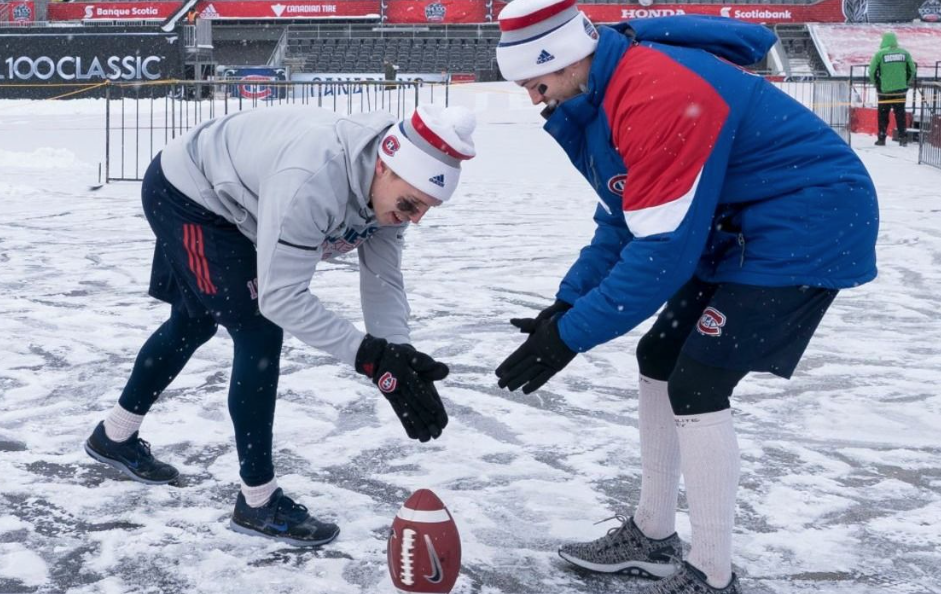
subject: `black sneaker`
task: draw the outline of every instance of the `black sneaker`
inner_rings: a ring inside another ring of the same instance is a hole
[[[321,521],[311,516],[305,506],[296,503],[290,498],[284,495],[282,489],[278,488],[265,506],[254,508],[248,505],[243,494],[239,492],[230,525],[234,531],[244,534],[266,537],[298,547],[311,547],[327,544],[336,538],[340,530],[336,524]]]
[[[92,434],[86,441],[84,447],[86,452],[94,459],[109,465],[119,470],[133,480],[147,484],[154,485],[166,484],[176,480],[179,476],[177,469],[166,463],[159,461],[152,455],[149,443],[139,438],[138,432],[134,432],[127,441],[119,442],[113,441],[107,437],[104,427],[104,422],[100,422]]]
[[[886,142],[885,138],[879,138],[875,143],[876,146],[885,146],[886,144]]]
[[[676,566],[672,560],[682,555],[682,545],[676,533],[662,539],[652,539],[643,534],[631,518],[618,515],[611,519],[618,519],[622,525],[610,529],[606,535],[598,539],[588,542],[564,544],[557,550],[561,558],[579,567],[592,571],[604,573],[624,573],[632,576],[654,579],[664,578],[675,572]]]
[[[737,576],[733,573],[729,584],[722,588],[714,588],[708,584],[705,574],[687,562],[682,562],[674,574],[646,589],[641,590],[641,594],[743,594]]]

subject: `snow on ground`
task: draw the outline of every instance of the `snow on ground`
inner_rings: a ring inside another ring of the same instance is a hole
[[[116,399],[140,345],[167,314],[166,306],[145,296],[153,239],[139,209],[139,183],[118,183],[91,193],[103,147],[101,104],[93,100],[52,103],[5,101],[0,110],[0,564],[0,593],[393,593],[385,565],[385,537],[395,511],[408,494],[419,487],[434,488],[455,515],[463,538],[464,563],[457,594],[632,593],[640,586],[629,577],[588,575],[571,570],[554,554],[559,542],[597,537],[613,524],[592,525],[616,512],[630,513],[640,486],[634,346],[643,328],[578,358],[543,390],[529,396],[497,390],[492,370],[521,340],[506,319],[536,311],[550,301],[561,276],[592,232],[593,192],[541,130],[534,107],[511,85],[469,85],[451,95],[479,113],[478,157],[467,165],[461,194],[409,232],[404,264],[414,316],[414,343],[452,365],[441,390],[453,420],[442,438],[427,445],[409,442],[388,406],[369,383],[294,339],[286,341],[275,435],[279,480],[289,494],[343,526],[339,541],[320,550],[305,551],[234,533],[227,528],[237,489],[237,461],[225,403],[232,343],[223,331],[202,348],[147,418],[142,435],[185,475],[178,486],[147,488],[86,457],[81,444]],[[880,277],[874,282],[839,295],[792,382],[757,373],[742,382],[734,400],[743,464],[733,559],[747,593],[941,593],[941,389],[941,171],[916,164],[916,147],[872,147],[870,137],[853,139],[878,185],[883,218],[879,240]],[[355,264],[347,260],[324,266],[313,288],[336,311],[359,320]],[[690,537],[685,498],[681,497],[677,525],[682,538]]]

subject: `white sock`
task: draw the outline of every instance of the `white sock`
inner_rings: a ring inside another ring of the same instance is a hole
[[[254,486],[249,486],[242,482],[241,491],[250,507],[261,507],[268,503],[271,497],[278,488],[276,477],[270,481],[262,485]]]
[[[736,504],[736,493],[740,471],[740,456],[730,408],[717,412],[695,415],[675,416],[692,531],[692,547],[687,561],[706,574],[709,585],[718,588],[726,587],[731,579],[731,543]]]
[[[655,539],[666,538],[675,532],[675,520],[680,472],[680,453],[673,412],[667,390],[667,382],[651,379],[641,375],[639,383],[639,401],[638,405],[642,477],[640,498],[634,516],[634,522],[646,536]]]
[[[106,435],[110,440],[117,442],[124,442],[134,433],[139,430],[145,416],[135,414],[128,411],[117,403],[104,421],[104,427]]]

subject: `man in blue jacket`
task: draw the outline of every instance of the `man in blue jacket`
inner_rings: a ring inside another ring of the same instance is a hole
[[[729,402],[734,388],[752,370],[790,378],[816,328],[838,291],[868,282],[876,276],[874,247],[878,226],[876,193],[867,171],[849,147],[818,117],[771,85],[737,66],[756,63],[774,43],[776,36],[764,27],[721,18],[679,17],[639,20],[596,29],[571,0],[515,0],[502,11],[497,59],[504,77],[525,87],[535,105],[545,104],[546,129],[599,194],[595,235],[563,279],[554,303],[532,318],[510,320],[529,338],[496,369],[500,386],[529,393],[541,387],[580,353],[627,333],[664,306],[650,331],[637,344],[642,487],[635,514],[600,540],[560,547],[560,556],[586,569],[662,578],[652,592],[741,592],[731,568],[731,541],[740,461]],[[680,472],[685,478],[693,545],[685,562],[674,565],[682,550],[674,529]]]

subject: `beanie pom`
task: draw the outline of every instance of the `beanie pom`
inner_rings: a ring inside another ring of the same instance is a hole
[[[433,105],[420,105],[417,110],[418,115],[427,127],[457,153],[461,155],[462,160],[468,159],[476,155],[476,151],[473,143],[472,134],[476,127],[476,118],[473,112],[462,106],[444,107]]]
[[[469,140],[476,127],[476,116],[468,109],[462,106],[455,106],[445,110],[443,114],[443,119],[453,127],[456,133],[460,138]]]

